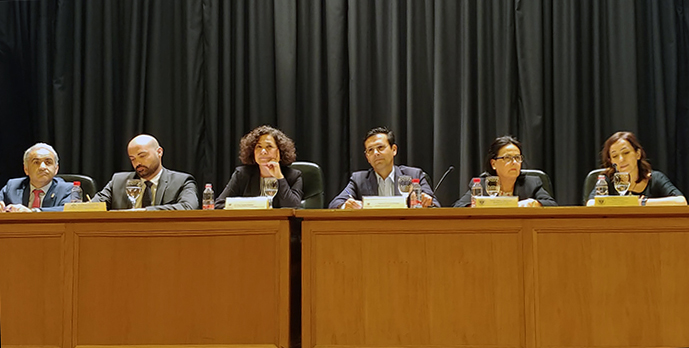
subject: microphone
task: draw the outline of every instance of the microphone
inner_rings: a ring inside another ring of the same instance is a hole
[[[613,163],[612,165],[614,169],[614,170],[613,174],[614,173],[618,172],[617,164]]]
[[[454,170],[454,166],[450,165],[441,178],[438,182],[433,190],[434,194],[436,192],[438,188],[442,183],[449,173]]]

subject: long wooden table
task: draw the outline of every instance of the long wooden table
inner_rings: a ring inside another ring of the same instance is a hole
[[[636,207],[628,208],[563,207],[559,208],[431,209],[416,210],[322,211],[297,211],[296,216],[302,219],[302,347],[684,347],[689,346],[689,207]]]
[[[441,209],[362,211],[318,210],[143,212],[0,214],[0,283],[3,347],[182,346],[288,347],[289,343],[289,218],[296,215],[302,221],[302,344],[308,347],[689,347],[689,208],[574,208],[516,209]]]
[[[2,296],[2,347],[66,347],[153,345],[160,346],[190,346],[287,347],[289,343],[289,239],[291,210],[276,210],[266,211],[111,212],[91,213],[28,213],[0,214],[0,292]]]

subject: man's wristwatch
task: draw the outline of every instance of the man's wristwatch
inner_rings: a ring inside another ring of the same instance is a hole
[[[646,206],[646,204],[648,199],[649,198],[644,196],[641,200],[641,206]]]

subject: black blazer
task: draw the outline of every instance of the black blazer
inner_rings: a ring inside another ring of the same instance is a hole
[[[527,199],[532,198],[540,202],[544,206],[556,206],[558,205],[554,199],[547,192],[542,186],[542,181],[538,177],[521,174],[516,180],[513,193],[520,201]],[[471,193],[469,189],[457,202],[453,203],[453,207],[466,207],[471,206]],[[485,178],[483,176],[480,181],[485,193]]]
[[[236,168],[228,183],[220,195],[216,198],[215,205],[215,209],[223,209],[225,205],[225,201],[227,197],[255,197],[260,195],[260,170],[258,165],[244,165]],[[296,208],[300,207],[303,191],[302,173],[298,170],[290,167],[281,165],[281,170],[283,174],[284,178],[278,180],[278,191],[273,200],[273,208],[279,208],[289,207]]]
[[[357,200],[361,200],[363,196],[378,196],[378,185],[377,178],[373,169],[369,169],[365,171],[359,171],[352,173],[348,183],[344,190],[330,202],[329,209],[336,209],[346,202],[350,195]],[[413,178],[419,178],[421,187],[423,192],[433,197],[433,206],[440,207],[440,204],[435,197],[434,194],[421,169],[412,167],[402,166],[394,166],[395,179],[402,175],[407,175]],[[394,190],[396,196],[402,195],[395,183]]]
[[[668,177],[663,173],[659,171],[653,170],[649,179],[649,181],[643,192],[636,192],[630,191],[629,194],[636,195],[642,195],[648,198],[659,198],[675,196],[683,196],[682,192],[674,186]],[[611,195],[620,195],[619,194],[614,187],[614,181],[606,177],[606,181],[608,182],[608,194]],[[589,195],[589,199],[593,199],[595,195],[595,186]]]

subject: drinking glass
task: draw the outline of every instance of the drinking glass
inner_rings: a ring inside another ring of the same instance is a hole
[[[500,190],[500,180],[498,176],[489,176],[485,178],[486,189],[486,193],[491,197],[495,197],[499,194]]]
[[[269,207],[272,208],[273,206],[273,198],[276,194],[278,190],[278,181],[276,178],[272,177],[266,177],[268,178],[264,178],[264,190],[265,194],[269,197]]]
[[[406,201],[407,198],[411,192],[412,188],[412,180],[411,176],[405,175],[401,175],[400,177],[399,175],[397,182],[399,191],[402,195]]]
[[[131,203],[132,208],[136,208],[136,203],[138,199],[142,192],[141,180],[137,179],[130,179],[126,181],[126,192],[127,196]]]
[[[618,172],[614,174],[614,185],[620,196],[624,196],[627,192],[628,191],[631,184],[630,174],[625,172]]]

